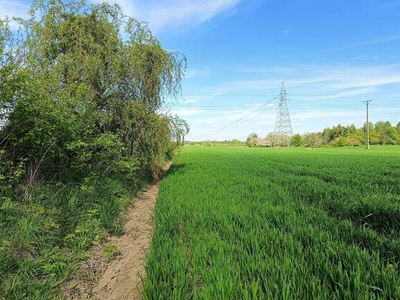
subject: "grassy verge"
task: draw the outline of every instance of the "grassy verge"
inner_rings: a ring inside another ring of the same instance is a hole
[[[60,298],[57,292],[59,285],[69,279],[75,272],[80,261],[85,258],[85,251],[94,244],[100,242],[107,233],[120,234],[122,227],[118,220],[118,216],[130,202],[134,193],[139,187],[127,183],[122,176],[112,175],[104,177],[93,177],[84,179],[78,183],[43,183],[35,185],[25,192],[23,196],[16,197],[11,187],[3,189],[4,193],[0,198],[0,299],[55,299]]]

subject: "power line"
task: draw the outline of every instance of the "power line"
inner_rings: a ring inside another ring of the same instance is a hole
[[[323,101],[316,99],[312,99],[305,101],[298,101],[290,106],[293,109],[299,109],[313,107],[311,108],[324,107],[351,108],[358,108],[360,100],[354,99],[343,101],[337,101],[337,99],[333,99],[330,101]],[[175,104],[170,106],[169,108],[183,108],[187,110],[199,110],[197,109],[206,110],[239,110],[255,108],[259,108],[259,105],[201,105],[190,103],[192,104]],[[393,100],[395,101],[386,101],[379,103],[371,103],[371,105],[376,106],[383,108],[393,108],[400,107],[400,102]]]
[[[254,108],[248,113],[244,115],[232,122],[216,130],[200,135],[201,136],[207,136],[218,133],[220,134],[233,129],[245,123],[251,118],[255,118],[268,110],[277,106],[269,104],[277,98],[275,97],[260,106],[250,105],[194,105],[190,104],[186,105],[173,105],[172,108],[182,108],[186,110],[199,111],[199,114],[207,112],[207,115],[226,115],[226,111],[234,111]],[[321,103],[321,100],[317,103],[309,103],[314,101],[312,100],[300,103],[297,101],[295,105],[291,105],[291,110],[310,110],[311,107],[314,111],[319,109],[334,108],[359,109],[359,100],[351,99],[352,100],[342,101],[342,103],[334,102],[329,102]],[[379,108],[386,108],[395,109],[400,108],[400,103],[394,103],[388,102],[379,104]],[[379,103],[372,104],[375,106]],[[212,113],[214,112],[221,112],[219,113]]]
[[[215,131],[202,135],[203,136],[212,135],[210,134],[220,133],[225,129],[235,124],[248,117],[258,110],[264,108],[274,100],[277,98],[273,98],[273,99],[256,108],[247,114],[236,120],[221,128]]]
[[[239,123],[232,127],[226,129],[218,133],[220,133],[221,134],[238,127],[239,126],[243,125],[244,123],[248,121],[248,119],[243,120],[245,121]],[[267,107],[267,108],[262,110],[258,113],[252,116],[252,118],[254,118],[260,115],[270,108],[271,107]]]
[[[204,106],[198,105],[200,106],[174,106],[171,108],[180,109],[184,109],[190,111],[212,111],[210,112],[216,111],[220,112],[221,111],[242,111],[245,109],[259,108],[261,106]],[[358,109],[360,105],[353,103],[347,105],[343,105],[335,103],[329,104],[316,104],[312,103],[303,105],[298,103],[297,104],[291,105],[291,109],[301,110],[304,109],[308,109],[313,108],[311,109],[326,108],[344,108],[349,109],[351,108]],[[379,105],[380,108],[397,108],[392,104],[388,103],[387,105]],[[396,107],[400,108],[400,104]],[[376,104],[370,104],[376,106]],[[223,114],[225,113],[220,113]]]

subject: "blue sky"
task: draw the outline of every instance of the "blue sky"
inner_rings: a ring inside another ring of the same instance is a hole
[[[400,120],[400,0],[334,0],[328,1],[306,0],[279,1],[275,0],[117,0],[125,13],[141,21],[146,21],[165,49],[181,52],[187,56],[188,68],[183,84],[182,96],[178,99],[169,101],[168,110],[187,120],[192,128],[186,140],[230,140],[236,138],[244,141],[250,133],[255,132],[262,137],[273,131],[276,117],[281,83],[285,83],[288,96],[288,105],[294,133],[318,132],[338,124],[362,126],[365,121],[365,100],[372,99],[369,118],[372,122],[389,120],[395,126]],[[0,18],[7,14],[24,16],[31,1],[0,1]]]

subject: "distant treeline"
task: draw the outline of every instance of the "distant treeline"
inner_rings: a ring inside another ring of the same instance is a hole
[[[286,146],[301,147],[345,146],[359,146],[366,143],[367,131],[366,125],[358,129],[354,124],[346,126],[338,125],[330,128],[326,128],[321,132],[315,133],[295,134],[290,138],[289,138]],[[369,125],[369,141],[371,145],[400,145],[400,123],[399,121],[395,127],[388,121],[379,121],[374,124],[370,122]],[[251,133],[246,140],[246,145],[251,146],[261,146],[268,147],[281,146],[275,144],[276,136],[272,133],[268,134],[265,138],[261,138],[255,133]],[[232,140],[231,143],[236,144],[240,144],[240,141],[236,140]]]

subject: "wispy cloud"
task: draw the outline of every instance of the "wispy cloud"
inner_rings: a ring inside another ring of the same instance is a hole
[[[375,45],[392,42],[392,41],[396,41],[400,40],[400,34],[396,34],[398,35],[383,36],[378,38],[367,40],[366,40],[359,42],[345,45],[342,47],[335,49],[337,51],[352,49]]]
[[[366,61],[370,60],[375,61],[379,59],[379,56],[373,55],[361,55],[351,58],[354,60],[364,60]]]
[[[277,88],[277,84],[281,81],[285,82],[286,86],[292,89],[301,90],[309,89],[316,93],[330,93],[331,95],[344,96],[374,92],[380,87],[389,84],[400,84],[400,65],[394,64],[392,65],[366,66],[338,65],[301,65],[290,67],[275,67],[255,69],[244,69],[243,72],[246,72],[249,79],[226,81],[224,84],[226,89],[230,89],[238,91],[243,90],[247,90]]]
[[[121,0],[114,1],[120,5],[124,13],[135,18],[140,21],[148,22],[151,29],[156,33],[168,30],[185,30],[196,27],[200,24],[208,21],[221,14],[233,13],[239,3],[246,0],[165,0],[149,0],[145,1]],[[104,0],[90,0],[95,3],[101,2]]]
[[[237,7],[241,2],[249,0],[153,0],[106,0],[106,2],[119,4],[122,10],[125,14],[133,17],[139,21],[148,23],[153,32],[157,33],[169,30],[181,30],[186,31],[210,20],[217,16],[235,13]],[[29,1],[25,1],[19,0],[15,1],[5,0],[0,0],[0,18],[4,19],[6,16],[13,17],[21,17],[26,18],[30,6]],[[88,0],[92,3],[99,3],[104,2],[104,0]]]
[[[300,113],[292,113],[291,116],[290,116],[292,120],[307,120],[309,121],[314,120],[318,120],[330,118],[335,118],[339,117],[342,118],[347,117],[345,118],[351,117],[353,118],[363,116],[364,111],[355,111],[341,110],[333,111],[315,110],[311,110],[306,112]]]
[[[21,18],[26,18],[28,17],[28,13],[30,6],[27,2],[22,1],[18,1],[0,0],[0,18],[3,19],[9,18],[10,19],[14,17]],[[19,25],[15,22],[10,22],[10,25],[11,29],[17,29]]]
[[[365,120],[365,106],[362,101],[368,99],[373,99],[376,106],[371,106],[371,120],[396,120],[396,107],[400,108],[396,97],[400,80],[400,64],[375,65],[331,64],[309,65],[300,64],[289,66],[273,66],[261,68],[243,68],[231,66],[227,69],[208,74],[210,83],[207,88],[208,92],[197,90],[200,96],[195,98],[198,111],[187,118],[193,129],[189,138],[200,139],[212,138],[221,139],[237,137],[245,138],[247,133],[255,131],[262,135],[273,131],[277,112],[277,98],[281,82],[285,82],[289,100],[288,104],[294,132],[300,133],[320,131],[324,128],[334,126],[338,124],[355,124],[360,127]],[[205,108],[201,105],[226,105],[227,110],[211,111],[209,107]],[[377,109],[381,107],[389,107],[388,101],[392,101],[391,109],[387,112]],[[255,107],[268,103],[272,99],[271,103],[251,114]],[[195,91],[186,90],[193,97],[197,96]],[[240,105],[243,109],[238,111],[234,109],[236,105]],[[213,80],[214,76],[219,79],[224,78],[224,80]],[[214,120],[210,123],[211,116]],[[193,78],[193,84],[197,79]]]
[[[355,88],[343,91],[338,92],[330,95],[324,96],[323,99],[327,99],[344,98],[352,96],[363,95],[369,95],[378,91],[378,88],[373,86],[371,87]]]
[[[185,79],[190,79],[197,78],[195,79],[201,78],[205,78],[209,77],[214,73],[213,69],[209,66],[204,66],[206,67],[198,68],[191,68],[189,67],[185,75]]]
[[[27,3],[22,1],[18,1],[0,0],[0,16],[1,18],[5,18],[7,16],[11,18],[12,17],[26,17],[30,7]]]
[[[139,21],[148,23],[153,33],[158,33],[173,30],[187,31],[220,15],[234,14],[237,8],[241,2],[249,0],[152,0],[88,0],[92,3],[101,3],[105,1],[111,3],[117,3],[126,15],[133,17]],[[9,18],[16,17],[27,18],[30,6],[30,1],[16,0],[17,1],[4,0],[0,0],[0,18],[4,19],[8,16]],[[17,23],[11,23],[12,29],[17,29]]]

